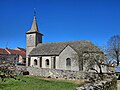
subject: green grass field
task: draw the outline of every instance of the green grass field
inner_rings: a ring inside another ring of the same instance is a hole
[[[84,83],[78,83],[77,81],[77,83],[65,80],[61,80],[49,79],[49,80],[38,77],[28,76],[24,76],[22,77],[21,75],[20,79],[22,79],[22,80],[18,81],[20,80],[8,79],[6,79],[6,82],[2,82],[0,78],[0,90],[74,90],[75,88],[76,87],[81,85],[82,84]],[[27,82],[21,81],[23,80],[24,80]]]

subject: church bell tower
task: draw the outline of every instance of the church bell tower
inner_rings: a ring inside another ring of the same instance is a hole
[[[36,15],[34,15],[34,19],[33,20],[31,29],[26,33],[26,66],[29,66],[30,64],[30,57],[28,56],[29,54],[32,50],[34,48],[38,45],[36,44],[42,43],[42,38],[43,34],[39,32],[37,23],[36,19]]]

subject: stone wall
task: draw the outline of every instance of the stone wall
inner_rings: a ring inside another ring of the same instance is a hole
[[[58,78],[73,79],[87,79],[88,75],[88,72],[77,71],[63,70],[51,69],[43,68],[31,67],[27,67],[27,72],[28,70],[30,75],[39,76],[53,78]],[[95,73],[91,72],[89,72],[89,76],[93,77],[97,77]]]
[[[84,86],[78,87],[77,86],[76,90],[117,90],[117,80],[115,79],[107,79],[103,81],[101,81],[94,83],[85,84]]]
[[[51,69],[43,68],[31,67],[27,67],[27,72],[28,70],[30,75],[39,76],[51,78],[57,78],[72,79],[78,79],[76,80],[81,79],[88,79],[88,74],[89,76],[89,77],[96,78],[97,76],[98,75],[93,72],[87,72],[77,71],[63,70]],[[107,77],[108,78],[102,81],[97,81],[93,83],[88,83],[83,86],[75,88],[77,89],[75,90],[117,90],[117,81],[116,79],[112,79]]]

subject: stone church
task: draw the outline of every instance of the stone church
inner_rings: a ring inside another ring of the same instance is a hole
[[[98,52],[102,54],[104,53],[97,47],[94,44],[87,40],[74,41],[64,42],[56,42],[46,43],[42,43],[42,38],[43,34],[38,30],[38,26],[36,20],[36,16],[34,16],[34,17],[31,28],[26,34],[26,65],[29,67],[39,68],[50,69],[62,70],[77,71],[85,71],[88,67],[88,63],[90,67],[91,66],[95,67],[95,63],[89,64],[91,59],[90,59],[87,61],[84,60],[83,56],[84,52],[92,51],[93,52]]]

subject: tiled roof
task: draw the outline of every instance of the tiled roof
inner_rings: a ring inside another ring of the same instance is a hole
[[[26,52],[26,49],[18,47],[14,50],[18,50]]]
[[[10,54],[4,49],[0,48],[0,54]]]
[[[25,51],[15,50],[6,48],[6,49],[10,54],[14,54],[21,55],[23,57],[27,56],[26,55],[26,52]]]
[[[64,48],[68,45],[69,45],[75,50],[77,51],[75,52],[79,52],[78,53],[82,51],[89,51],[87,50],[92,51],[97,51],[101,52],[99,48],[98,48],[93,44],[89,41],[87,40],[83,40],[79,41],[75,41],[69,42],[64,42],[50,43],[42,44],[38,44],[37,47],[32,50],[29,55],[59,55]]]

